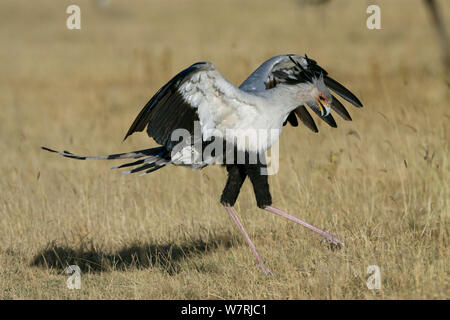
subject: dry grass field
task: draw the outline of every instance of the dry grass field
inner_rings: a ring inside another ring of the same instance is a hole
[[[0,9],[0,299],[448,299],[450,295],[449,245],[450,153],[450,95],[441,63],[437,39],[421,0],[380,1],[336,0],[315,7],[306,1],[180,1],[112,1],[109,7],[97,8],[92,1],[39,0],[1,0]],[[142,149],[155,144],[144,134],[136,134],[122,144],[124,134],[143,105],[176,72],[197,61],[212,61],[231,82],[238,84],[264,60],[279,53],[306,53],[362,99],[364,109],[348,108],[354,121],[348,122],[337,117],[337,130],[317,121],[320,133],[316,135],[303,126],[284,128],[280,142],[280,171],[269,178],[274,205],[338,236],[347,246],[340,250],[330,250],[317,235],[300,226],[257,208],[250,184],[246,181],[235,208],[274,276],[266,277],[255,265],[255,261],[245,241],[219,202],[227,173],[216,165],[199,171],[173,166],[144,177],[122,175],[108,169],[119,162],[77,161],[63,158],[40,150],[41,144],[82,154],[105,154]],[[366,29],[366,6],[372,2],[381,5],[382,30]],[[75,263],[82,269],[82,290],[68,290],[64,268]],[[66,29],[66,7],[73,2],[81,6],[82,30]],[[382,277],[382,290],[369,290],[366,285],[368,265],[379,265]],[[450,2],[440,0],[441,14],[450,22]]]

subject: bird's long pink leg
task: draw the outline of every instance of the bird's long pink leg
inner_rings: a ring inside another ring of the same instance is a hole
[[[281,210],[271,206],[266,206],[264,209],[270,212],[284,217],[305,227],[317,233],[318,233],[326,238],[334,244],[338,244],[344,246],[344,243],[334,236],[305,222]]]
[[[253,243],[244,228],[242,224],[238,218],[237,214],[233,207],[227,206],[225,206],[225,208],[230,215],[233,220],[237,225],[239,229],[244,236],[246,240],[258,262],[258,264],[266,275],[268,274],[273,275],[272,271],[266,267],[264,263],[256,250],[256,249]]]

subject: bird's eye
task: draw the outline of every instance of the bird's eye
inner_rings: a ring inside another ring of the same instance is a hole
[[[322,101],[325,101],[325,98],[322,96],[321,96],[318,98]]]

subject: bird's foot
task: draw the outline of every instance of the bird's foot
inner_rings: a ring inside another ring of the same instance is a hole
[[[324,238],[322,241],[324,243],[329,245],[331,249],[339,249],[345,246],[345,243],[340,241],[339,239],[331,235],[328,235],[330,236]]]
[[[266,276],[267,275],[273,276],[273,272],[268,268],[267,268],[263,262],[259,262],[257,265],[257,267],[260,267]]]

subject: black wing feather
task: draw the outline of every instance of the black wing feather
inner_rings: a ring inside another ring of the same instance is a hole
[[[320,111],[311,108],[319,117],[329,125],[334,128],[338,127],[333,117],[330,112],[327,116],[322,116],[320,112]]]
[[[317,77],[321,75],[324,77],[324,82],[328,88],[335,92],[343,98],[357,107],[361,107],[363,106],[359,99],[351,92],[341,84],[332,78],[328,76],[328,72],[318,65],[317,65],[316,61],[309,58],[305,55],[308,65],[306,69]]]
[[[294,111],[300,119],[308,128],[314,132],[318,133],[318,129],[313,119],[307,110],[304,105],[299,105]]]
[[[341,84],[335,80],[327,76],[324,77],[324,81],[325,85],[335,92],[344,99],[352,104],[357,107],[363,107],[362,103],[360,101],[357,97]]]
[[[205,63],[199,62],[187,68],[179,73],[160,89],[158,91],[142,109],[136,118],[125,136],[124,140],[129,136],[135,132],[143,131],[147,125],[147,132],[150,137],[153,137],[156,142],[164,146],[170,151],[178,141],[171,141],[171,135],[174,129],[181,128],[187,129],[191,133],[193,133],[194,123],[198,119],[197,110],[186,102],[178,90],[180,86],[185,80],[196,72],[200,70]]]
[[[353,120],[352,119],[350,115],[344,106],[336,97],[332,95],[332,101],[331,105],[330,105],[333,110],[344,119],[349,121]]]
[[[283,125],[284,126],[289,122],[293,127],[297,127],[298,125],[297,117],[296,116],[294,112],[295,111],[292,111],[287,118]]]

